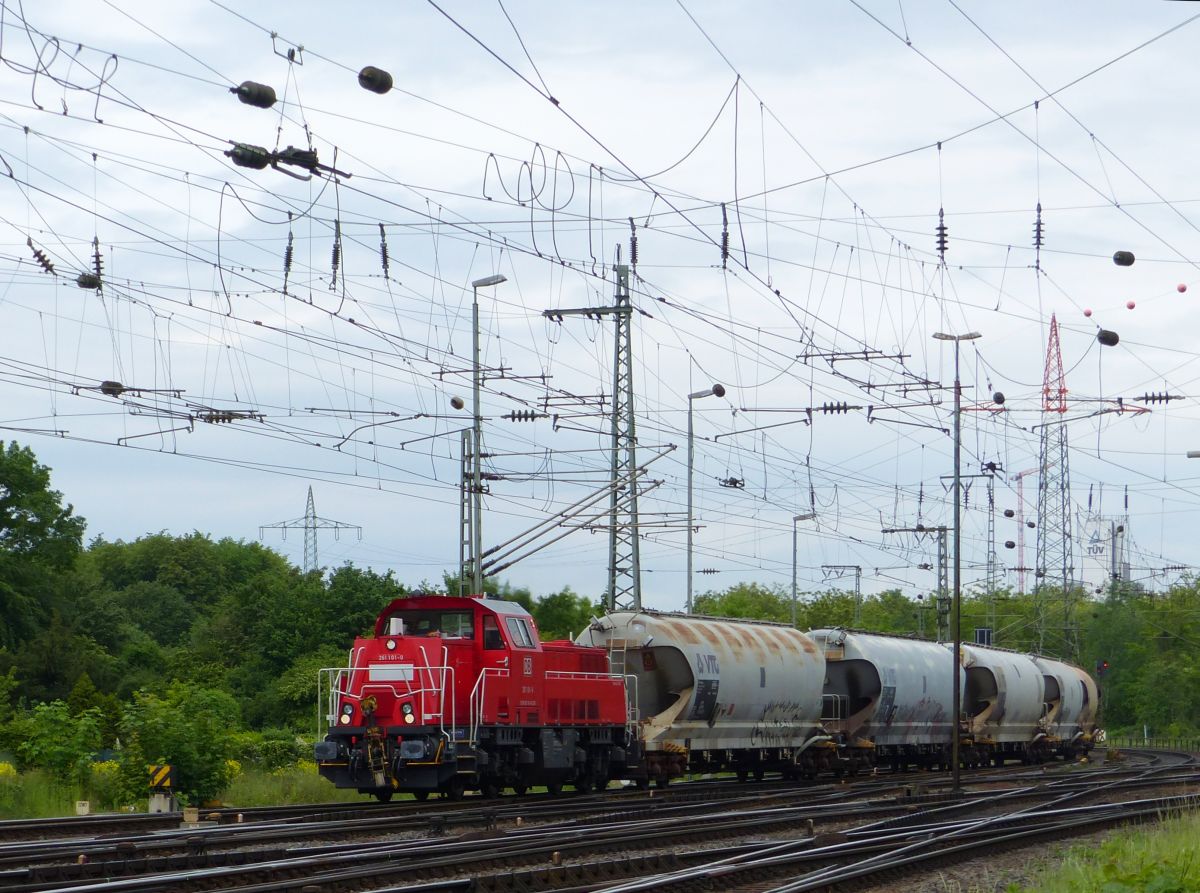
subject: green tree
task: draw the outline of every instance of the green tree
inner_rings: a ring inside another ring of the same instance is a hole
[[[50,469],[38,463],[32,451],[15,443],[0,443],[0,644],[14,644],[27,638],[40,624],[46,614],[45,607],[54,574],[69,568],[80,550],[85,524],[84,519],[74,516],[70,505],[63,506],[62,494],[50,488]]]
[[[542,639],[547,640],[570,638],[584,629],[591,621],[592,617],[603,613],[602,607],[577,594],[569,587],[565,587],[561,591],[540,597],[534,605],[532,612]]]
[[[694,613],[722,617],[767,620],[790,624],[792,607],[790,595],[780,586],[766,586],[756,583],[739,583],[722,592],[712,590],[702,593],[693,600]]]
[[[121,722],[122,753],[120,759],[125,786],[131,796],[141,796],[147,789],[147,765],[170,764],[175,768],[175,789],[188,803],[199,803],[216,797],[233,777],[228,761],[235,756],[234,733],[240,724],[237,703],[229,694],[176,681],[167,689],[164,696],[151,692],[138,692],[125,710]]]

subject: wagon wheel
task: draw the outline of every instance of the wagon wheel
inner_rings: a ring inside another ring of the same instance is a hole
[[[427,800],[430,792],[427,790],[419,790],[413,792],[413,796],[416,801],[422,801],[422,802]]]
[[[523,796],[527,793],[528,789],[527,785],[522,783],[518,783],[513,785],[513,790],[517,796]]]
[[[454,801],[461,800],[465,791],[465,784],[461,777],[455,776],[449,780],[445,789],[444,794],[445,798]]]
[[[394,791],[390,790],[380,790],[373,793],[379,802],[386,803],[392,799]]]
[[[553,797],[560,796],[562,789],[562,784],[559,782],[550,782],[552,783],[547,783],[546,788],[548,794]]]

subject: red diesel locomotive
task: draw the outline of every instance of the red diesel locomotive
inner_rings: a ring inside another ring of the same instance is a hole
[[[623,675],[610,673],[607,650],[563,641],[541,642],[532,616],[519,604],[488,598],[419,595],[394,600],[377,618],[373,636],[355,640],[347,668],[322,670],[319,696],[329,732],[315,747],[319,773],[339,787],[354,788],[386,802],[398,790],[423,799],[436,790],[453,799],[474,788],[491,797],[508,787],[522,794],[529,785],[544,785],[554,793],[567,783],[584,792],[621,777],[648,784],[636,731],[637,713],[633,688]]]

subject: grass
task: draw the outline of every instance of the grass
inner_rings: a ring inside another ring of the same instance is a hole
[[[48,818],[75,815],[76,800],[90,800],[92,813],[123,811],[145,812],[149,797],[141,797],[132,803],[122,803],[112,773],[95,770],[87,791],[57,780],[41,770],[14,771],[9,764],[0,764],[9,768],[0,771],[0,819]],[[250,768],[240,772],[221,797],[221,802],[235,806],[267,806],[309,803],[345,802],[374,802],[372,798],[353,790],[339,789],[318,775],[314,763],[303,761],[299,764],[271,771]]]
[[[0,819],[42,818],[75,815],[75,801],[81,798],[76,787],[54,782],[49,776],[40,771],[31,771],[18,774],[0,774]]]
[[[1103,843],[1055,847],[1040,858],[1033,857],[1026,868],[1017,872],[1022,882],[1004,883],[1014,872],[1008,869],[985,869],[982,880],[965,885],[945,878],[936,889],[943,893],[991,893],[1002,890],[1006,893],[1200,893],[1200,815],[1193,813],[1174,813],[1157,824],[1122,827],[1111,833]]]
[[[247,770],[239,774],[220,798],[226,805],[242,807],[334,802],[373,802],[373,798],[351,789],[340,789],[318,775],[314,763],[303,761],[297,765],[271,771]]]
[[[1122,828],[1098,847],[1080,846],[1070,848],[1059,865],[1048,869],[1029,888],[1010,887],[1010,893],[1155,893],[1200,893],[1200,815],[1190,814],[1169,816],[1161,824]]]

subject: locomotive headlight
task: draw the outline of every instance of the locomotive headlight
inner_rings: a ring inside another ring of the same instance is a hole
[[[351,718],[349,714],[343,714],[340,718],[340,723],[344,725],[350,724]]]
[[[354,709],[352,704],[347,703],[342,706],[342,714],[347,717],[352,714]]]
[[[415,717],[413,707],[411,703],[406,702],[402,705],[401,710],[405,724],[411,724],[415,722]]]
[[[387,639],[385,645],[388,651],[393,651],[396,649],[397,645],[396,641],[393,639]]]

